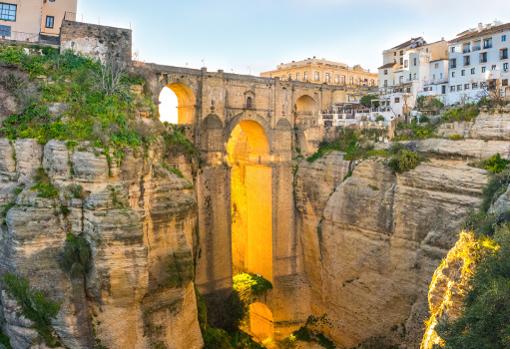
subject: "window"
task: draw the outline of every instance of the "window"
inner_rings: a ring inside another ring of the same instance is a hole
[[[501,41],[504,42],[508,41],[507,40],[507,35],[502,35],[501,37]]]
[[[304,81],[308,81],[308,74],[309,73],[305,72],[303,74],[303,79]]]
[[[350,84],[353,85],[354,85],[354,77],[350,77]]]
[[[339,84],[339,75],[335,75],[334,82],[335,84]]]
[[[384,70],[384,75],[388,75],[388,70],[386,70],[388,69]]]
[[[503,79],[502,82],[502,86],[508,86],[508,79]]]
[[[481,42],[482,41],[478,40],[474,42],[473,45],[472,51],[479,51],[481,48]]]
[[[0,20],[9,21],[16,21],[16,19],[17,5],[5,3],[0,3]]]
[[[453,79],[454,77],[455,79],[455,71],[453,71],[451,75]]]
[[[413,65],[416,66],[417,66],[417,58],[413,58]]]
[[[486,67],[482,67],[481,70],[482,73],[485,73],[486,71]]]
[[[384,85],[383,83],[384,87],[386,87],[388,86],[388,81],[386,80],[384,80]]]
[[[442,94],[446,94],[446,85],[442,85],[441,88],[441,92]]]
[[[486,88],[487,87],[487,83],[485,82],[481,82],[480,84],[480,88]]]
[[[246,108],[248,109],[252,109],[253,105],[253,101],[251,96],[248,96],[246,102]]]
[[[465,70],[461,70],[461,76],[465,76]]]
[[[463,58],[464,66],[469,66],[470,64],[470,56],[464,56]]]
[[[346,77],[343,75],[342,74],[340,81],[341,84],[344,85],[345,85],[346,81]]]
[[[492,38],[485,38],[487,39],[483,39],[483,48],[486,49],[492,48]]]
[[[396,50],[394,53],[394,56],[398,55],[397,54]]]
[[[402,49],[400,52],[401,57],[402,55],[403,57],[404,52]]]
[[[417,75],[415,72],[413,75],[413,79],[416,80],[417,76]]]
[[[470,43],[466,43],[464,44],[463,45],[463,53],[467,53],[471,52],[471,45]]]
[[[450,49],[451,54],[452,53],[455,53],[455,46],[452,46]]]
[[[496,65],[492,65],[491,68],[492,71],[494,71],[498,68],[497,67]]]
[[[314,72],[314,80],[316,81],[320,81],[320,72]]]
[[[450,90],[451,92],[455,92],[455,86],[450,86]]]
[[[10,26],[0,25],[0,37],[10,37],[11,35],[11,28]]]
[[[45,23],[46,28],[54,28],[54,20],[55,20],[54,16],[46,16],[46,25]]]
[[[503,66],[503,71],[507,72],[509,69],[509,63],[504,63]]]
[[[474,75],[476,71],[475,68],[471,68],[471,75]]]
[[[299,81],[300,77],[300,73],[296,73],[296,80]]]
[[[396,104],[400,103],[400,98],[396,97],[394,100],[394,101]]]
[[[469,90],[470,88],[470,84],[465,84],[464,86],[464,90]]]
[[[508,59],[508,48],[502,48],[504,49],[500,49],[500,58],[501,60]]]
[[[457,61],[456,59],[450,59],[450,68],[452,69],[456,68],[457,64],[456,65]]]
[[[462,89],[462,85],[457,85],[457,91],[461,91]]]
[[[487,52],[482,52],[484,53],[480,53],[480,60],[479,58],[480,63],[486,63],[487,61]]]
[[[402,57],[400,59],[400,65],[403,65],[403,61],[404,61]]]
[[[437,69],[439,68],[439,63],[435,63],[434,68]]]
[[[325,79],[327,83],[329,83],[331,79],[330,77],[330,73],[326,73],[325,75]]]
[[[408,60],[405,60],[404,63],[404,67],[407,68],[408,66]]]
[[[472,89],[478,89],[478,83],[474,82],[473,84],[472,82]]]
[[[436,76],[437,75],[433,74],[432,79],[434,82],[436,80]]]

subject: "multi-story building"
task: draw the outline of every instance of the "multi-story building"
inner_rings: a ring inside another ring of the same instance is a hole
[[[278,65],[276,70],[261,73],[262,77],[280,78],[282,80],[291,80],[318,83],[324,83],[334,85],[357,86],[377,86],[377,74],[371,72],[358,65],[351,67],[343,63],[334,62],[323,59],[318,59],[314,57],[305,60]]]
[[[477,28],[467,30],[457,35],[457,37],[449,42],[449,77],[448,104],[452,104],[477,101],[483,96],[487,94],[487,89],[496,88],[503,94],[509,95],[510,63],[510,23],[503,24],[496,22],[488,25],[479,24]]]
[[[54,37],[59,35],[61,25],[64,18],[70,20],[75,20],[77,8],[77,0],[0,0],[0,39],[35,42],[48,38]]]
[[[414,108],[417,96],[421,93],[432,91],[446,93],[447,78],[446,65],[448,55],[447,51],[448,43],[443,39],[439,41],[429,44],[421,37],[417,37],[407,41],[383,52],[383,64],[379,69],[379,79],[380,103],[382,108],[388,108],[393,112],[395,116],[401,117],[407,114]]]

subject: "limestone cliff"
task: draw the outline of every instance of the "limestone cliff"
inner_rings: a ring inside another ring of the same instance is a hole
[[[60,310],[52,325],[62,346],[69,348],[88,348],[104,346],[110,348],[202,348],[202,340],[198,323],[193,278],[194,241],[197,217],[196,202],[192,182],[175,174],[164,159],[161,142],[157,142],[144,152],[126,151],[121,161],[112,161],[105,156],[101,150],[84,143],[71,146],[63,142],[51,141],[44,146],[28,139],[11,142],[0,138],[0,201],[5,210],[5,217],[0,236],[0,275],[9,272],[29,279],[31,287],[41,290],[51,299],[60,303]],[[30,321],[22,313],[15,299],[4,290],[1,299],[0,323],[4,333],[10,337],[12,346],[20,349],[45,347]],[[91,247],[91,269],[83,276],[70,275],[63,270],[60,261],[68,234],[83,237]],[[49,185],[57,189],[57,196],[43,195],[35,184],[43,172]]]
[[[366,160],[357,165],[351,175],[344,179],[350,164],[340,159],[341,155],[332,154],[313,164],[303,163],[297,173],[296,186],[296,200],[301,224],[299,228],[305,261],[306,270],[312,291],[312,309],[314,314],[327,314],[331,325],[324,331],[340,345],[347,348],[374,341],[381,347],[385,345],[402,345],[408,348],[418,348],[423,332],[423,323],[427,316],[427,291],[430,280],[441,260],[455,242],[459,227],[469,212],[479,204],[481,192],[487,180],[486,171],[468,166],[465,160],[433,159],[404,174],[396,175],[380,160]]]

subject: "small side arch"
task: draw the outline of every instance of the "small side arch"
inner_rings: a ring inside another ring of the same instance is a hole
[[[159,100],[160,103],[159,108],[160,118],[162,121],[166,121],[170,123],[184,125],[191,125],[195,123],[196,98],[195,95],[190,87],[180,82],[173,82],[175,83],[170,83],[163,87],[160,93]]]

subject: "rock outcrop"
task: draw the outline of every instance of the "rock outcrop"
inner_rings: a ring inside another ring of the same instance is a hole
[[[307,274],[312,288],[313,312],[317,315],[326,314],[332,325],[324,331],[340,345],[349,348],[377,338],[379,345],[404,345],[409,348],[417,348],[424,330],[423,322],[427,317],[427,293],[429,282],[438,264],[455,242],[459,227],[469,212],[479,204],[481,192],[487,180],[486,171],[467,166],[464,160],[431,160],[404,174],[396,175],[380,160],[364,160],[353,171],[351,176],[344,179],[348,163],[340,161],[341,156],[333,154],[311,165],[305,163],[297,172],[296,197],[300,222],[308,222],[299,226]]]
[[[52,326],[62,346],[70,348],[92,348],[97,343],[110,348],[201,348],[203,344],[197,317],[195,290],[193,281],[195,234],[197,219],[196,200],[191,182],[176,175],[164,165],[163,152],[158,143],[144,153],[126,152],[122,161],[109,161],[101,151],[82,143],[71,149],[63,142],[51,141],[43,147],[32,140],[9,141],[0,139],[0,199],[5,211],[5,218],[0,237],[0,275],[9,272],[29,279],[31,287],[43,291],[47,298],[60,303],[60,310]],[[13,347],[21,349],[44,347],[30,320],[24,317],[15,299],[4,290],[1,299],[3,332],[9,336]],[[68,234],[83,237],[90,245],[92,253],[89,271],[80,277],[64,271],[60,262]],[[42,195],[34,186],[34,175],[41,176],[41,171],[58,191],[58,196]]]

